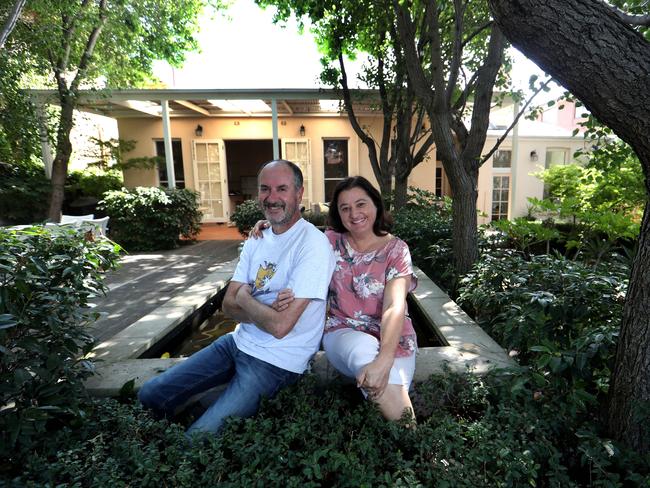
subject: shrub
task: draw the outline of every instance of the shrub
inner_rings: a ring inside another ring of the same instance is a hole
[[[7,220],[13,224],[30,224],[46,220],[51,188],[51,182],[46,178],[42,164],[30,162],[25,162],[19,165],[0,164],[0,217]]]
[[[247,200],[238,205],[230,218],[231,221],[236,224],[238,230],[243,236],[247,236],[249,231],[251,230],[257,221],[265,218],[264,214],[260,208],[257,200],[251,199],[252,200]]]
[[[83,171],[74,171],[69,174],[66,184],[66,198],[71,201],[81,197],[93,197],[100,201],[106,192],[113,190],[120,190],[123,185],[123,179],[120,171],[112,170],[104,171],[92,170],[87,170]]]
[[[447,288],[451,287],[454,280],[452,267],[453,259],[451,252],[452,220],[451,215],[451,200],[436,197],[433,193],[411,187],[407,204],[393,213],[394,224],[391,231],[408,244],[414,263],[439,284]]]
[[[365,402],[352,386],[332,385],[323,388],[309,375],[271,400],[263,401],[259,414],[250,419],[230,419],[219,437],[211,436],[188,447],[179,426],[153,420],[137,405],[122,405],[112,400],[97,404],[81,427],[61,429],[50,447],[44,446],[16,469],[15,484],[97,486],[186,486],[191,487],[234,486],[332,486],[343,487],[376,486],[496,487],[517,486],[581,486],[591,482],[595,486],[616,486],[641,480],[648,471],[647,460],[626,451],[584,427],[564,440],[561,435],[569,425],[558,426],[551,399],[535,400],[524,375],[487,378],[449,375],[433,377],[418,386],[414,394],[419,427],[410,430],[397,423],[386,422],[370,402]]]
[[[198,209],[198,193],[187,189],[168,189],[144,187],[138,187],[132,190],[108,191],[98,207],[110,217],[111,238],[130,251],[142,251],[170,249],[178,246],[181,236],[188,239],[195,237],[200,230],[201,213]]]
[[[92,364],[80,358],[91,349],[93,339],[83,329],[96,316],[86,309],[89,297],[103,291],[99,273],[115,266],[119,247],[107,240],[87,240],[82,233],[65,227],[33,227],[20,231],[0,230],[0,385],[0,406],[0,457],[15,459],[26,453],[60,422],[83,419],[86,394],[82,381],[91,374]]]

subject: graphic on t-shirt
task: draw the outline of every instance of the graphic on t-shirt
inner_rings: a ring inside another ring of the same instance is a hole
[[[275,274],[277,268],[277,264],[266,261],[264,261],[264,264],[259,266],[256,277],[254,282],[254,286],[253,293],[261,290],[268,284]]]

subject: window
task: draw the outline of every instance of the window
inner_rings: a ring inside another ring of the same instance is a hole
[[[510,176],[493,176],[493,187],[491,220],[494,221],[508,218],[509,194]]]
[[[510,168],[511,164],[512,150],[496,150],[493,156],[493,168]]]
[[[181,140],[172,140],[172,152],[173,158],[175,179],[177,188],[185,188],[184,173]],[[159,178],[160,186],[168,187],[169,183],[167,175],[167,170],[165,160],[165,154],[164,141],[160,140],[155,141],[156,147],[156,155],[161,158],[161,160],[158,165]]]
[[[325,200],[329,202],[332,197],[334,189],[339,182],[348,177],[348,143],[347,139],[328,139],[323,141],[324,161]]]
[[[442,168],[440,167],[436,167],[435,174],[435,194],[438,198],[443,196],[443,181]]]
[[[566,165],[569,161],[569,148],[547,148],[546,152],[545,161],[545,166],[548,170],[551,166],[560,165]]]

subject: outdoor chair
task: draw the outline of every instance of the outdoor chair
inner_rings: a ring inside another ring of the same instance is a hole
[[[94,214],[89,214],[85,215],[76,216],[70,215],[62,215],[61,218],[60,224],[67,224],[80,223],[84,221],[93,220],[94,218]]]

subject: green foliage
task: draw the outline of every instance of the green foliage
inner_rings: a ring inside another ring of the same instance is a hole
[[[35,110],[28,96],[21,88],[21,83],[29,67],[23,56],[10,49],[1,49],[0,54],[0,162],[16,164],[40,158],[40,139]]]
[[[42,164],[35,163],[28,160],[20,164],[0,164],[0,217],[7,220],[13,224],[30,224],[45,220],[47,213],[47,208],[50,192],[50,181],[46,178]]]
[[[302,215],[303,218],[314,225],[318,227],[326,227],[328,223],[328,212],[321,211],[317,213],[310,210],[306,210]]]
[[[573,261],[548,255],[534,256],[528,261],[516,253],[508,251],[502,253],[483,256],[461,283],[459,302],[497,342],[507,349],[517,351],[521,362],[528,365],[535,364],[538,369],[548,370],[555,375],[565,375],[566,381],[591,395],[606,390],[627,288],[629,269],[611,263],[595,268]]]
[[[131,190],[124,189],[106,192],[98,207],[110,217],[111,238],[130,251],[136,251],[170,249],[178,246],[181,236],[187,239],[192,239],[199,233],[202,214],[198,209],[198,193],[187,189],[170,189],[143,187],[138,187]]]
[[[451,204],[449,199],[443,199],[428,191],[410,187],[407,204],[397,210],[393,214],[393,225],[392,232],[408,244],[414,263],[441,284],[448,283],[453,275],[453,271],[451,267],[452,259],[450,244],[452,229]]]
[[[68,200],[72,201],[76,198],[82,196],[92,196],[100,200],[107,191],[122,189],[123,183],[122,173],[116,170],[102,171],[88,169],[83,171],[75,171],[69,174],[66,184],[66,196]]]
[[[16,460],[25,455],[61,422],[72,423],[82,420],[84,416],[84,402],[87,396],[82,381],[92,373],[92,363],[81,358],[92,348],[93,340],[83,328],[97,316],[87,310],[88,301],[91,296],[103,292],[100,273],[115,266],[119,247],[107,240],[86,240],[82,232],[63,227],[45,227],[39,226],[20,231],[0,230],[0,385],[0,405],[0,458]]]
[[[113,139],[103,140],[99,138],[91,137],[89,139],[94,146],[87,152],[86,156],[96,160],[89,164],[104,171],[111,169],[123,170],[135,168],[148,169],[152,168],[164,161],[162,157],[158,156],[152,157],[142,157],[125,159],[124,155],[132,151],[136,148],[136,140]]]
[[[265,219],[264,213],[261,211],[258,200],[251,199],[243,202],[238,205],[230,218],[231,221],[236,224],[238,230],[243,236],[247,236],[249,231],[251,230],[257,221]]]
[[[136,405],[123,405],[111,400],[97,404],[84,423],[75,429],[65,428],[56,433],[50,443],[39,447],[23,466],[13,466],[16,484],[80,485],[224,487],[247,486],[327,486],[348,487],[373,486],[492,487],[531,486],[581,486],[590,482],[595,486],[619,486],[642,479],[648,472],[647,460],[623,450],[587,427],[556,418],[554,399],[548,394],[537,400],[525,373],[510,376],[481,378],[451,375],[436,376],[419,385],[413,395],[419,425],[415,430],[387,421],[350,386],[332,385],[323,388],[309,375],[272,400],[263,402],[259,415],[249,419],[231,419],[219,437],[211,436],[187,446],[180,426],[154,421]],[[579,427],[576,433],[566,433],[566,428]]]
[[[555,228],[540,222],[532,222],[525,218],[521,217],[511,221],[506,219],[495,221],[491,223],[491,227],[498,230],[503,233],[509,247],[513,247],[530,256],[532,246],[539,243],[546,242],[546,253],[550,253],[550,241],[560,239],[560,232]]]

